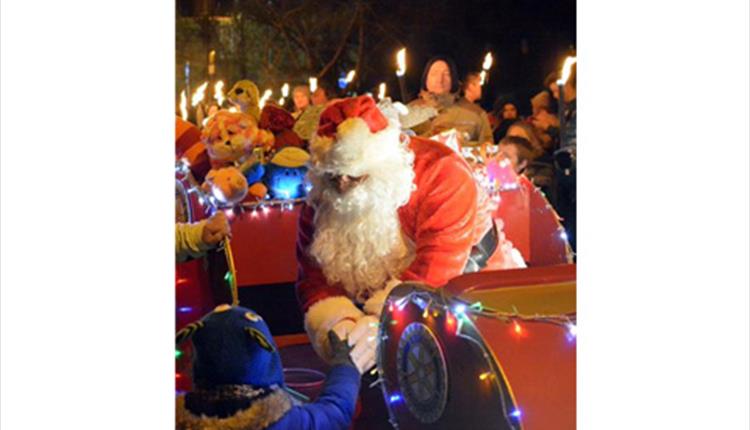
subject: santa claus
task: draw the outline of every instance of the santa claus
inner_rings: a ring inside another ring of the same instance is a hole
[[[299,270],[297,292],[305,317],[305,328],[317,353],[325,359],[330,355],[327,334],[332,329],[352,347],[352,357],[362,373],[374,365],[378,321],[385,299],[392,288],[404,281],[419,281],[435,287],[444,286],[450,279],[469,271],[515,267],[501,234],[492,220],[486,197],[475,181],[466,162],[456,153],[439,142],[404,135],[395,121],[389,121],[368,95],[332,102],[321,115],[317,132],[310,143],[311,160],[308,175],[313,187],[301,214],[297,251]]]

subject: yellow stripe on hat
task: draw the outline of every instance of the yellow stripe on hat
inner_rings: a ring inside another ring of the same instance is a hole
[[[289,146],[282,149],[271,159],[271,163],[282,167],[293,168],[301,167],[307,163],[310,157],[309,153],[302,149],[297,147],[293,147]]]

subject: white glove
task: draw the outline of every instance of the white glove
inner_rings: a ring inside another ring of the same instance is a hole
[[[365,303],[363,307],[364,312],[379,318],[382,312],[385,300],[390,293],[392,289],[401,284],[401,280],[392,277],[386,284],[384,288],[374,293]]]
[[[338,336],[341,340],[346,340],[349,335],[355,327],[356,323],[350,319],[344,319],[333,326],[332,329]]]
[[[348,344],[353,347],[351,353],[351,357],[361,374],[371,369],[375,364],[376,353],[378,342],[378,329],[379,323],[377,318],[367,315],[358,320],[352,331],[348,335]]]

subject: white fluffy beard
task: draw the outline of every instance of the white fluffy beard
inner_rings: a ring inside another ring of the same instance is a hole
[[[414,188],[413,153],[400,144],[398,150],[378,168],[368,173],[368,178],[344,194],[339,194],[324,178],[324,171],[313,168],[309,176],[313,186],[309,200],[316,210],[315,219],[315,232],[309,252],[320,266],[329,283],[333,284],[340,283],[351,297],[362,303],[374,292],[382,288],[389,279],[399,277],[413,259],[414,250],[403,236],[397,210],[407,203]]]

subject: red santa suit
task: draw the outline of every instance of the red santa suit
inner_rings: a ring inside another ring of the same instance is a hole
[[[471,249],[492,226],[489,210],[483,210],[479,188],[466,162],[456,153],[441,143],[418,137],[411,137],[406,144],[413,157],[413,187],[407,203],[396,210],[403,238],[410,244],[409,263],[399,276],[374,291],[366,291],[364,295],[355,294],[338,283],[328,281],[323,270],[309,251],[316,235],[315,208],[310,205],[304,205],[300,219],[297,252],[299,271],[297,294],[305,316],[305,326],[314,347],[325,358],[326,333],[342,320],[357,321],[365,315],[379,315],[385,298],[392,287],[403,281],[419,281],[438,288],[464,272]],[[333,103],[321,116],[318,137],[328,138],[323,144],[311,143],[313,169],[316,162],[341,167],[356,164],[352,177],[367,173],[369,160],[377,156],[365,149],[361,158],[346,154],[336,159],[336,145],[377,145],[378,137],[396,126],[389,124],[368,95]],[[486,269],[499,268],[505,264],[502,257],[492,254]],[[360,127],[345,126],[353,122],[360,122]],[[353,139],[346,134],[360,133]],[[389,135],[398,139],[400,132]],[[316,156],[316,146],[323,155]]]

